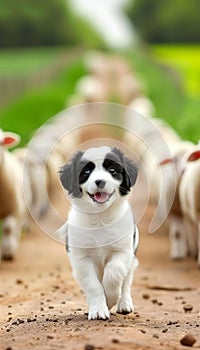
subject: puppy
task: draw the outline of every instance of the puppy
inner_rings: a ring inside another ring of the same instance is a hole
[[[79,151],[75,154],[70,163],[63,166],[60,171],[60,179],[63,186],[68,192],[72,206],[66,223],[59,230],[59,234],[63,233],[67,236],[66,241],[74,276],[79,282],[86,296],[88,305],[88,320],[100,319],[104,320],[109,318],[109,310],[117,304],[117,313],[127,314],[133,311],[133,305],[131,295],[131,285],[133,273],[138,264],[135,254],[138,245],[139,237],[138,231],[133,219],[132,212],[127,199],[128,194],[131,188],[135,184],[137,176],[137,168],[118,148],[103,147],[91,148],[83,152]]]

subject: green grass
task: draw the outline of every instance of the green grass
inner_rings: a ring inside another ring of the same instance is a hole
[[[200,45],[154,45],[150,48],[153,55],[158,61],[170,66],[174,68],[179,72],[182,77],[184,90],[188,95],[192,97],[196,97],[200,95]]]
[[[157,114],[157,117],[164,119],[168,122],[178,131],[182,138],[196,142],[199,140],[200,136],[199,122],[200,118],[200,97],[191,97],[186,94],[180,83],[175,71],[158,64],[158,60],[153,57],[150,53],[152,49],[146,48],[144,50],[140,49],[134,51],[130,51],[127,56],[134,69],[145,82],[147,95],[151,98],[155,105]]]
[[[170,123],[179,133],[184,138],[195,142],[199,140],[200,136],[199,128],[200,112],[200,98],[196,97],[190,97],[185,93],[175,72],[163,65],[158,65],[157,60],[151,54],[151,50],[144,50],[140,49],[128,52],[126,56],[134,69],[146,84],[146,93],[152,100],[156,106],[157,117],[164,119]],[[26,144],[30,139],[34,131],[50,118],[64,109],[67,97],[73,93],[77,79],[86,73],[81,56],[74,59],[75,60],[67,65],[66,68],[53,83],[27,91],[23,96],[2,110],[0,110],[0,125],[3,129],[18,132],[22,137],[22,145]]]
[[[9,76],[10,77],[23,77],[27,75],[35,72],[39,69],[41,69],[52,63],[63,51],[63,49],[59,47],[58,48],[52,47],[54,48],[46,48],[43,47],[39,48],[30,48],[8,49],[0,49],[0,78]]]
[[[75,83],[79,77],[86,73],[81,58],[76,58],[72,63],[68,64],[66,68],[54,82],[45,86],[39,87],[36,89],[32,89],[18,99],[7,107],[0,111],[0,126],[5,130],[10,130],[19,133],[22,138],[21,146],[27,143],[30,139],[34,131],[50,118],[66,108],[65,103],[68,96],[74,92]]]

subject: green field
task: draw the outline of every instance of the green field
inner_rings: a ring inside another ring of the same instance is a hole
[[[0,49],[0,78],[10,76],[18,77],[22,77],[35,72],[39,69],[41,69],[52,63],[65,49],[59,48],[46,48],[42,47],[40,48],[36,48],[4,49]]]
[[[158,58],[154,52],[153,56],[151,48],[140,49],[132,50],[124,54],[129,61],[133,68],[145,83],[146,89],[146,94],[151,98],[155,105],[156,109],[157,117],[164,119],[170,123],[180,134],[183,138],[197,142],[200,138],[200,130],[199,126],[200,114],[200,97],[191,97],[185,93],[179,80],[173,70],[169,69],[158,63]],[[66,100],[74,92],[77,79],[86,73],[82,57],[83,56],[75,54],[73,59],[66,63],[66,67],[57,79],[53,82],[37,88],[30,88],[25,94],[2,109],[0,111],[0,127],[17,132],[22,136],[22,145],[29,141],[33,132],[47,120],[64,109],[66,106]],[[51,56],[49,49],[41,51],[37,49],[32,50],[32,54],[25,57],[24,66],[29,67],[29,72],[31,67],[36,66],[36,60],[40,68],[41,64],[45,64],[55,57],[61,49],[56,48],[51,50]],[[13,53],[10,53],[10,59],[8,56],[8,62],[10,62],[10,71],[18,72],[13,59]],[[23,51],[21,61],[23,57]]]
[[[152,55],[152,47],[144,47],[143,49],[132,51],[128,53],[127,57],[132,65],[134,70],[139,73],[139,77],[145,82],[147,95],[151,98],[155,105],[157,117],[164,119],[172,125],[178,132],[182,138],[196,142],[200,139],[200,128],[199,124],[200,118],[200,93],[196,96],[190,96],[185,92],[180,83],[179,77],[177,77],[176,71],[160,63],[160,61],[156,55]],[[186,51],[185,55],[187,55]]]
[[[170,66],[176,69],[180,74],[182,81],[184,90],[188,95],[192,97],[196,97],[200,96],[200,45],[151,45],[151,52],[157,61]]]
[[[67,97],[73,94],[77,79],[85,73],[85,69],[81,58],[77,58],[77,55],[67,63],[66,66],[55,81],[42,86],[38,86],[38,88],[31,88],[19,98],[18,98],[7,106],[0,110],[0,127],[6,130],[10,130],[19,133],[22,138],[21,146],[27,143],[30,139],[34,131],[49,119],[61,111],[66,108],[66,103]],[[26,65],[30,67],[32,60],[32,56],[29,56],[29,61],[27,57]],[[54,55],[55,56],[58,51],[56,48]],[[35,57],[39,54],[37,49]],[[42,57],[41,63],[45,55],[45,53]],[[48,54],[49,50],[47,50],[46,55]],[[52,51],[52,58],[53,56],[53,49]]]

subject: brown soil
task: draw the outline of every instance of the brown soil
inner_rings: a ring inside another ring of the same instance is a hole
[[[140,245],[138,253],[139,262],[132,288],[132,293],[135,305],[135,311],[129,315],[117,315],[113,309],[110,321],[87,321],[87,308],[84,296],[79,286],[72,276],[70,267],[64,246],[50,238],[35,227],[31,233],[24,235],[15,262],[2,262],[0,266],[1,285],[0,296],[0,349],[25,350],[33,349],[38,350],[77,349],[104,349],[108,350],[135,349],[184,349],[180,342],[187,333],[192,334],[196,340],[193,348],[200,348],[200,272],[197,267],[197,262],[189,259],[184,261],[172,262],[169,257],[169,241],[164,229],[155,235],[147,234],[147,225],[152,211],[149,207],[140,225]]]

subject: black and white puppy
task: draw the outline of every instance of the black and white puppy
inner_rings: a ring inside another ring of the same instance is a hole
[[[136,181],[137,175],[137,169],[130,159],[124,156],[120,149],[105,146],[77,152],[68,164],[64,165],[60,171],[60,179],[64,188],[68,190],[72,206],[67,221],[59,230],[60,234],[65,233],[67,237],[67,246],[74,276],[79,282],[86,296],[89,309],[88,314],[88,319],[108,319],[110,309],[117,304],[117,312],[124,314],[130,313],[133,309],[131,294],[131,284],[134,271],[138,264],[135,254],[139,239],[138,231],[133,219],[132,212],[127,199],[127,195]]]

